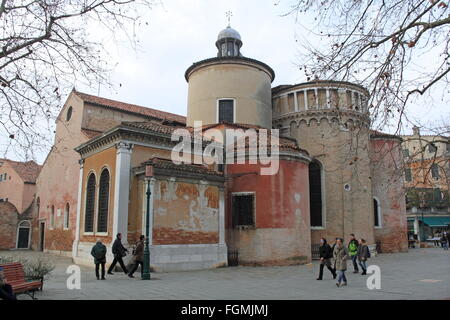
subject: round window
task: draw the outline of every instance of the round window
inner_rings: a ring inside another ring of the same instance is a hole
[[[70,106],[67,112],[66,117],[66,121],[69,121],[71,119],[72,113],[72,106]]]

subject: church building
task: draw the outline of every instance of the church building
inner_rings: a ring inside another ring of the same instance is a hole
[[[177,115],[72,91],[58,118],[54,147],[45,162],[37,183],[37,202],[40,238],[34,248],[71,255],[76,263],[91,264],[90,250],[98,238],[108,246],[108,261],[112,261],[111,246],[117,233],[122,233],[125,246],[132,246],[141,234],[145,234],[147,206],[149,211],[151,265],[155,271],[189,270],[228,266],[230,253],[237,253],[240,265],[284,265],[308,263],[315,257],[315,251],[321,236],[333,241],[337,237],[348,239],[350,232],[383,252],[407,251],[406,214],[403,187],[400,137],[371,131],[366,89],[356,84],[326,80],[271,87],[276,74],[268,64],[243,55],[241,50],[243,43],[239,33],[229,26],[219,33],[216,43],[217,56],[194,63],[185,72],[188,89],[187,118]],[[244,138],[244,153],[232,154],[239,140],[222,139],[230,130],[234,132],[254,133],[260,149],[264,136],[269,139],[267,157],[277,155],[277,171],[263,175],[267,162],[250,160],[246,157],[252,153],[252,145]],[[189,138],[190,160],[180,163],[173,162],[173,152],[181,141],[172,138],[178,132],[184,132],[184,138]],[[203,157],[212,143],[226,158],[231,154],[235,161],[220,163],[209,161]]]

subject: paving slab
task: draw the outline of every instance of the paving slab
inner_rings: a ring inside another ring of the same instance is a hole
[[[65,271],[72,263],[71,258],[34,251],[0,251],[0,256],[12,256],[33,259],[43,258],[55,265],[55,269],[44,283],[44,291],[37,294],[38,299],[45,300],[59,299],[64,300],[87,300],[91,299],[114,300],[167,299],[171,300],[184,299],[211,299],[218,300],[227,299],[234,300],[297,299],[314,300],[319,299],[398,300],[421,299],[450,299],[450,251],[445,251],[439,248],[416,248],[407,253],[381,254],[369,259],[369,265],[376,265],[380,267],[381,275],[381,288],[369,290],[366,283],[368,276],[347,272],[348,286],[337,288],[328,270],[324,269],[324,280],[317,282],[318,265],[317,260],[310,265],[262,267],[232,267],[195,271],[160,273],[152,273],[152,280],[148,281],[140,280],[138,272],[132,280],[122,273],[107,276],[106,281],[96,280],[93,267],[80,266],[81,276],[81,289],[68,290],[66,282],[69,276]],[[29,299],[24,294],[18,299]]]

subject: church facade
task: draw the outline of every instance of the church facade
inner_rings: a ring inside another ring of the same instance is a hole
[[[184,72],[189,88],[186,118],[152,109],[127,104],[72,91],[58,119],[55,144],[46,161],[39,177],[37,194],[41,233],[40,249],[69,254],[78,263],[91,264],[90,249],[99,238],[110,248],[118,232],[122,233],[125,245],[131,246],[145,230],[147,207],[149,211],[151,266],[158,271],[187,270],[228,266],[228,252],[237,252],[241,265],[282,265],[308,263],[313,257],[314,247],[322,236],[332,241],[336,237],[347,238],[352,233],[385,252],[407,251],[406,222],[400,138],[371,130],[367,103],[368,91],[350,82],[318,81],[271,88],[276,73],[265,63],[242,56],[242,39],[237,31],[229,27],[220,32],[216,44],[218,56],[194,63]],[[173,153],[181,142],[173,138],[179,132],[184,132],[184,138],[189,138],[189,161],[173,162]],[[259,149],[264,137],[270,139],[268,153],[256,161],[250,161],[252,134]],[[207,152],[212,144],[227,159],[231,157],[233,161],[215,162],[213,154]],[[270,174],[262,174],[267,168],[267,160],[276,154],[276,170]],[[243,153],[233,153],[241,137],[244,147]],[[230,140],[226,135],[230,132],[237,135]],[[69,204],[69,213],[60,214]]]

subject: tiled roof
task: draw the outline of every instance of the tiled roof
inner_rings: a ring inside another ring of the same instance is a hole
[[[278,145],[280,152],[281,150],[290,151],[297,151],[302,153],[306,155],[310,155],[307,151],[299,147],[296,139],[292,138],[284,137],[279,137],[279,145]],[[207,125],[203,126],[203,131],[207,131],[209,129],[221,126],[224,128],[242,129],[244,130],[251,129],[255,129],[259,133],[259,129],[265,129],[265,128],[255,125],[235,123],[230,123],[222,122],[222,123]],[[246,139],[246,146],[248,146],[248,139]],[[268,130],[268,136],[270,136],[270,130]],[[269,138],[268,141],[272,141]],[[270,147],[270,145],[267,146]]]
[[[186,117],[179,115],[150,108],[122,102],[118,101],[91,95],[73,90],[76,95],[80,97],[84,101],[96,105],[104,107],[128,112],[138,114],[163,120],[173,121],[182,124],[186,123]]]
[[[121,123],[121,126],[129,127],[159,133],[166,134],[170,135],[176,129],[181,128],[190,130],[184,126],[179,126],[164,124],[160,122],[154,121],[153,121],[131,122],[125,121]]]
[[[21,162],[5,159],[1,159],[4,161],[10,164],[11,168],[12,167],[25,183],[35,183],[38,176],[42,167],[42,166],[33,161]]]
[[[402,140],[402,137],[398,135],[391,134],[385,133],[375,130],[370,130],[370,137],[373,138],[378,138],[395,139]]]
[[[176,164],[170,160],[156,157],[154,157],[145,162],[142,163],[142,166],[151,165],[155,168],[176,171],[188,172],[198,174],[204,175],[208,175],[223,176],[223,173],[210,169],[208,167],[198,164]]]
[[[95,138],[96,137],[102,134],[102,132],[97,131],[88,129],[84,129],[82,128],[81,130],[84,135],[89,139]]]

